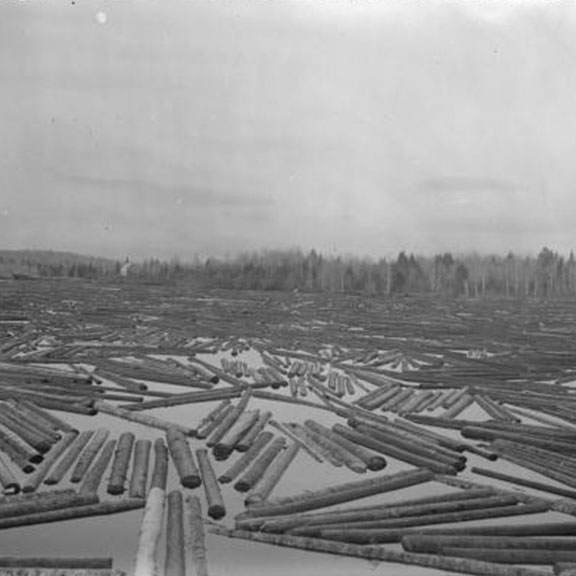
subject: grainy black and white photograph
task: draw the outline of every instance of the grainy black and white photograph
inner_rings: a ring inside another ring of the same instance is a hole
[[[576,240],[572,222],[576,211],[576,5],[562,0],[0,0],[0,576],[575,576],[576,572]]]

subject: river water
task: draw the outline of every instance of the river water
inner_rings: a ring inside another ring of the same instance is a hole
[[[210,533],[206,526],[209,571],[212,576],[307,576],[372,576],[376,575],[423,576],[442,573],[435,570],[389,563],[376,563],[358,559],[294,550],[227,538]],[[0,532],[0,555],[32,556],[93,557],[113,556],[115,568],[131,572],[135,556],[143,510],[113,516],[69,521],[32,527],[8,529]],[[413,467],[389,457],[387,469],[361,475],[344,468],[337,468],[327,463],[318,463],[301,450],[274,491],[272,497],[296,494],[380,474],[391,474]],[[87,416],[57,413],[64,419],[81,430],[105,427],[110,429],[112,438],[117,438],[123,431],[131,431],[139,438],[154,439],[163,435],[161,431],[126,422],[107,415]],[[328,426],[343,420],[328,412],[306,407],[251,398],[249,409],[271,410],[276,420],[283,422],[303,422],[310,417]],[[193,427],[219,402],[211,402],[149,411],[152,415]],[[454,488],[431,482],[426,484],[353,502],[349,506],[388,502],[454,491]],[[473,475],[470,471],[471,466],[480,466],[532,478],[536,475],[501,461],[491,462],[469,454],[467,469],[459,477],[508,489],[508,485]],[[232,527],[234,516],[242,511],[244,495],[235,491],[230,484],[221,486],[228,513],[221,523]],[[503,523],[567,520],[572,518],[555,512],[531,516],[503,519]],[[206,511],[203,487],[191,491],[181,487],[171,464],[168,490],[181,489],[184,493],[199,494]],[[459,417],[482,420],[487,417],[479,408],[472,406]],[[218,476],[239,456],[235,452],[226,462],[212,462]],[[182,392],[190,389],[163,385],[150,385],[151,388]],[[114,499],[105,493],[109,469],[102,482],[101,494],[103,499]],[[190,439],[192,449],[204,447],[204,441]],[[497,524],[498,520],[486,520],[473,525]],[[70,487],[69,473],[59,487]],[[208,359],[218,366],[220,355]],[[162,558],[165,544],[162,540],[160,549]],[[441,431],[457,438],[458,433]],[[527,490],[526,492],[541,496],[545,495]],[[401,549],[396,545],[390,545],[390,549]]]

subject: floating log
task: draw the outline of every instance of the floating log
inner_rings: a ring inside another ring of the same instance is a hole
[[[503,564],[546,565],[552,565],[557,562],[576,562],[576,550],[525,549],[520,550],[512,549],[501,550],[497,549],[481,548],[447,547],[442,550],[446,556],[457,558],[462,558],[488,561]]]
[[[126,420],[154,428],[166,431],[170,429],[179,429],[184,435],[192,437],[196,435],[196,431],[192,428],[181,426],[150,415],[138,413],[122,409],[104,401],[98,400],[94,404],[98,411],[107,414]]]
[[[169,458],[168,450],[162,438],[157,438],[154,442],[154,455],[155,453],[154,465],[150,488],[157,487],[166,490],[168,472]]]
[[[350,441],[334,430],[325,429],[328,437],[352,453],[366,464],[368,470],[377,471],[384,469],[386,467],[387,463],[385,458],[364,447]]]
[[[78,435],[77,432],[67,432],[60,441],[47,455],[43,462],[37,467],[33,474],[27,477],[22,487],[23,492],[34,492],[42,483],[46,477],[49,471],[55,463],[74,441]]]
[[[463,411],[474,403],[474,397],[467,393],[465,393],[442,414],[442,418],[452,419],[456,417],[463,412]]]
[[[435,555],[417,554],[386,549],[381,546],[362,546],[329,541],[317,538],[307,538],[294,536],[231,530],[220,526],[209,529],[213,533],[233,538],[239,538],[252,541],[299,549],[367,559],[419,566],[452,572],[473,574],[479,576],[550,576],[548,571],[538,570],[527,568],[507,566],[475,560],[468,560]]]
[[[189,529],[187,533],[187,547],[191,552],[192,563],[196,571],[196,576],[208,576],[207,559],[207,553],[205,544],[204,525],[202,517],[201,503],[199,497],[188,495],[185,499],[185,508]]]
[[[218,389],[176,394],[166,398],[160,398],[155,400],[151,400],[139,403],[124,404],[123,409],[130,411],[140,411],[158,408],[172,407],[187,404],[209,402],[219,400],[236,398],[242,394],[242,390],[237,388],[220,388]]]
[[[226,510],[218,482],[208,456],[208,451],[205,449],[197,449],[196,454],[204,488],[208,507],[208,515],[213,519],[218,520],[226,515]]]
[[[148,386],[144,383],[135,381],[110,371],[97,365],[95,371],[97,375],[125,389],[140,393],[148,390]]]
[[[266,411],[259,414],[258,420],[254,424],[238,442],[235,447],[238,452],[247,452],[255,440],[264,429],[266,425],[271,419],[272,415],[271,411]]]
[[[234,406],[229,403],[224,406],[224,407],[211,421],[198,428],[196,432],[196,437],[200,439],[204,439],[210,436],[220,425],[225,418],[234,410]]]
[[[457,514],[464,514],[469,511],[483,510],[495,507],[515,504],[514,496],[496,496],[492,495],[487,497],[479,497],[468,499],[461,499],[411,505],[375,507],[372,511],[365,511],[361,513],[342,514],[326,519],[319,516],[306,526],[295,528],[293,534],[310,536],[322,534],[323,530],[368,529],[378,528],[387,521],[392,519],[413,518],[415,522],[420,519],[424,525],[429,517],[437,517],[443,514],[454,514],[455,519]],[[277,528],[277,523],[272,525]]]
[[[89,469],[84,478],[79,490],[79,493],[97,493],[103,476],[113,455],[116,444],[116,440],[114,439],[108,441],[102,450],[93,466]]]
[[[166,549],[163,576],[186,576],[184,535],[183,512],[183,497],[181,491],[175,490],[169,493],[167,499]]]
[[[422,469],[402,472],[392,475],[376,477],[329,487],[325,489],[267,502],[261,505],[252,505],[246,515],[253,517],[281,515],[318,509],[398,489],[423,483],[432,479],[433,475],[431,471]]]
[[[0,530],[24,526],[56,522],[79,518],[107,515],[133,510],[144,506],[145,501],[140,499],[125,499],[120,501],[108,502],[104,502],[72,507],[67,507],[60,510],[53,510],[45,512],[28,514],[21,516],[4,518],[0,516]],[[88,499],[98,498],[92,494],[79,495],[80,497]]]
[[[302,449],[307,453],[315,460],[321,463],[324,462],[323,456],[316,450],[307,444],[305,438],[300,436],[288,425],[277,422],[276,420],[270,419],[269,423],[273,427],[295,442],[299,444]]]
[[[208,438],[206,444],[209,447],[213,447],[221,441],[234,425],[246,408],[249,401],[252,395],[252,390],[247,388],[243,393],[237,405],[225,416],[217,427]]]
[[[44,437],[53,444],[60,440],[61,434],[54,430],[50,424],[43,418],[33,413],[29,412],[26,408],[21,406],[14,401],[10,401],[7,403],[2,405],[3,410],[7,411],[13,418],[31,428]]]
[[[142,499],[146,497],[150,453],[151,447],[151,441],[147,439],[138,439],[135,443],[132,471],[129,488],[129,497]]]
[[[231,405],[230,399],[221,402],[209,413],[201,420],[197,428],[197,435],[202,431],[222,414],[226,407]],[[198,436],[199,438],[203,438],[207,436]]]
[[[34,470],[32,463],[38,463],[43,460],[43,456],[22,442],[9,431],[0,429],[0,450],[8,456],[23,472],[28,474]]]
[[[318,438],[310,429],[297,423],[292,422],[285,425],[291,434],[289,437],[293,437],[297,438],[301,446],[306,446],[313,452],[320,455],[322,459],[327,461],[335,467],[342,467],[344,464],[341,459],[337,456],[336,452],[331,452]]]
[[[417,466],[427,468],[433,471],[451,474],[456,474],[456,469],[431,458],[427,458],[395,447],[391,445],[387,442],[388,438],[376,438],[374,430],[363,427],[359,427],[355,430],[350,430],[344,427],[338,427],[338,432],[347,439],[380,453]]]
[[[240,492],[245,492],[253,488],[260,479],[272,462],[284,447],[286,442],[285,437],[279,437],[274,440],[252,464],[239,480],[234,484],[234,488]]]
[[[80,456],[73,470],[70,480],[71,482],[76,483],[80,482],[100,450],[106,441],[109,435],[109,430],[104,428],[99,428],[96,432],[85,449]]]
[[[414,552],[429,553],[443,553],[445,548],[482,548],[490,550],[494,549],[515,550],[545,550],[549,551],[560,550],[575,550],[576,539],[563,537],[557,538],[536,537],[530,538],[520,537],[449,535],[421,535],[407,535],[402,538],[402,545],[405,550]]]
[[[138,548],[133,572],[134,576],[156,576],[158,573],[158,546],[162,530],[165,495],[165,493],[162,489],[154,487],[150,489],[146,501],[146,505],[140,530]]]
[[[43,436],[2,411],[0,411],[0,424],[11,431],[35,450],[41,454],[47,453],[52,448],[52,441]]]
[[[17,403],[18,406],[27,410],[31,414],[33,414],[40,419],[51,426],[54,430],[58,430],[64,432],[74,432],[76,429],[56,416],[44,410],[31,401],[25,400],[19,400]]]
[[[520,486],[523,486],[546,492],[563,496],[567,498],[571,498],[576,500],[576,491],[563,488],[519,477],[513,476],[499,472],[477,467],[472,467],[471,470],[474,473],[506,482]]]
[[[91,494],[66,493],[53,495],[49,497],[27,500],[22,500],[15,502],[2,504],[0,507],[0,526],[2,521],[12,517],[23,517],[31,515],[37,515],[46,512],[94,504],[98,502],[98,496]]]
[[[118,495],[124,493],[128,470],[132,454],[135,438],[133,432],[123,432],[120,437],[117,444],[112,465],[111,472],[107,487],[107,493],[113,495]]]
[[[444,524],[477,520],[543,513],[548,508],[540,504],[515,505],[511,501],[506,505],[506,497],[498,497],[502,499],[502,504],[489,508],[459,512],[430,515],[419,517],[377,521],[373,522],[358,523],[353,527],[349,527],[339,530],[332,527],[326,530],[321,530],[321,536],[331,539],[343,539],[347,541],[358,543],[372,543],[379,542],[380,533],[384,530],[386,537],[391,529],[422,527],[437,524]]]
[[[20,492],[21,488],[20,484],[4,460],[0,453],[0,484],[2,487],[2,493],[7,495],[11,495],[16,494]]]
[[[265,501],[278,483],[294,459],[298,452],[300,447],[298,443],[293,443],[279,455],[265,472],[244,502],[248,506]]]
[[[271,432],[265,431],[260,433],[248,451],[243,454],[231,467],[218,478],[219,482],[223,484],[231,482],[241,474],[256,458],[267,444],[271,441],[274,436]]]
[[[105,558],[96,558],[46,557],[22,557],[0,556],[0,570],[8,568],[35,568],[42,569],[81,570],[110,570],[113,566],[113,559],[109,557]]]
[[[50,485],[58,484],[76,460],[95,432],[91,430],[87,430],[82,432],[77,436],[67,452],[54,468],[50,472],[44,481],[45,484]]]
[[[222,460],[227,459],[238,443],[255,424],[259,417],[259,411],[252,411],[242,413],[235,422],[228,430],[220,440],[213,445],[213,451],[214,457],[218,460]]]
[[[348,451],[344,446],[334,441],[330,436],[330,431],[312,420],[306,420],[305,425],[312,433],[312,437],[315,442],[331,453],[351,470],[357,473],[365,473],[367,470],[367,465],[362,459],[353,452]]]
[[[330,525],[372,520],[382,514],[394,513],[401,509],[416,512],[423,512],[437,510],[434,506],[484,498],[494,494],[489,490],[462,490],[462,491],[394,502],[387,504],[365,506],[313,513],[300,513],[272,518],[241,519],[237,521],[237,527],[241,529],[261,529],[272,532],[284,532],[288,530],[295,534],[312,526]],[[427,506],[427,510],[422,507]],[[421,507],[420,511],[416,507]]]
[[[185,436],[178,430],[173,429],[167,431],[166,436],[169,452],[174,463],[182,486],[193,489],[201,485],[202,480],[199,472],[193,459],[192,453]]]

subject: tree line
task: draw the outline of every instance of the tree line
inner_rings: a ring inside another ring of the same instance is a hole
[[[0,277],[19,275],[34,277],[57,277],[95,279],[117,279],[128,282],[166,282],[185,281],[199,287],[208,288],[343,293],[374,295],[428,294],[453,297],[457,296],[470,297],[501,296],[519,298],[531,297],[542,298],[576,296],[576,260],[572,251],[567,257],[544,246],[536,256],[519,256],[510,252],[506,256],[473,254],[457,255],[447,252],[428,257],[400,252],[396,257],[376,259],[323,255],[314,250],[305,253],[299,250],[269,250],[242,254],[229,258],[212,258],[183,262],[176,258],[165,260],[152,258],[128,264],[121,261],[83,256],[72,253],[41,251],[0,251]]]
[[[202,262],[183,263],[176,259],[165,261],[150,259],[132,266],[129,276],[135,279],[173,280],[187,279],[207,288],[352,293],[371,295],[417,294],[477,297],[483,296],[528,297],[542,298],[576,296],[576,261],[573,253],[566,257],[544,246],[537,256],[519,256],[510,252],[506,256],[470,254],[455,256],[448,252],[428,257],[401,252],[394,258],[373,259],[353,257],[325,256],[313,250],[305,253],[299,250],[266,251],[242,254],[228,259],[209,258]]]

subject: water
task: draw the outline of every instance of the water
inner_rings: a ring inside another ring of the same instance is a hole
[[[142,509],[114,516],[78,520],[0,531],[0,554],[17,556],[92,557],[113,556],[115,568],[131,572],[137,547]],[[373,576],[377,574],[394,574],[400,576],[426,576],[439,572],[419,567],[384,563],[377,564],[363,560],[281,548],[210,534],[207,526],[207,540],[209,571],[212,576],[242,575],[259,576],[301,576],[313,574],[317,576]],[[382,472],[369,472],[365,475],[356,474],[345,468],[336,468],[327,463],[318,463],[301,450],[273,493],[272,497],[296,494],[380,474],[392,474],[413,467],[388,457],[388,467]],[[60,413],[58,415],[81,430],[108,427],[114,439],[125,431],[131,431],[139,438],[155,439],[164,436],[162,432],[105,415],[92,417]],[[272,410],[275,420],[303,422],[310,417],[328,426],[343,420],[328,412],[295,405],[252,399],[248,409]],[[153,415],[181,424],[194,427],[219,402],[211,402],[148,411]],[[455,489],[436,483],[427,484],[352,502],[349,506],[377,503],[390,503],[400,500],[454,491]],[[459,477],[508,489],[508,485],[473,475],[469,470],[474,465],[529,477],[535,475],[502,461],[492,463],[470,454],[467,468]],[[221,486],[228,514],[220,524],[232,526],[234,516],[242,511],[244,495],[236,492],[230,484]],[[571,519],[557,512],[505,519],[500,523],[517,523]],[[168,488],[199,495],[206,510],[203,487],[193,490],[181,488],[171,464]],[[213,462],[217,476],[227,469],[239,456],[235,453],[226,462]],[[461,418],[486,419],[479,408],[470,407]],[[182,392],[190,390],[176,386],[154,385],[150,388]],[[103,499],[114,499],[105,493],[109,470],[102,482],[101,495]],[[190,439],[192,450],[204,446],[204,441]],[[238,357],[254,363],[258,357],[251,353]],[[69,473],[58,488],[70,487]],[[487,520],[474,525],[498,524],[498,520]],[[215,355],[211,360],[217,366],[221,355]],[[451,431],[442,431],[455,437],[459,435]],[[400,549],[398,545],[390,545],[389,549]],[[161,543],[162,558],[165,543]],[[526,493],[540,494],[525,489]]]

